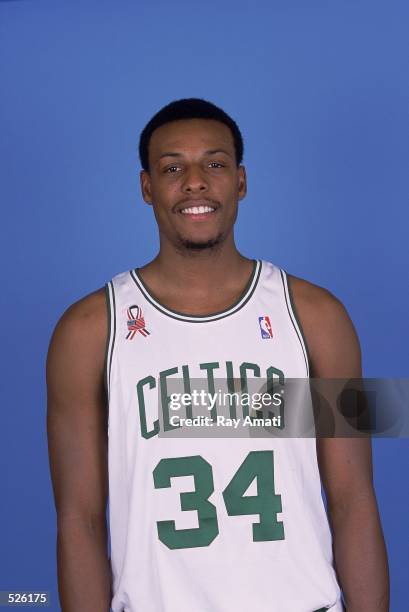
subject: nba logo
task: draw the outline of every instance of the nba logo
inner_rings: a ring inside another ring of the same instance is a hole
[[[271,339],[273,336],[272,328],[271,325],[270,320],[268,316],[263,316],[259,317],[259,324],[261,332],[261,335],[263,339]]]

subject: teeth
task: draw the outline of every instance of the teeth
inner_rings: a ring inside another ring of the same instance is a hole
[[[211,212],[213,212],[215,209],[211,207],[207,206],[197,206],[193,207],[189,207],[181,210],[182,214],[201,214]]]

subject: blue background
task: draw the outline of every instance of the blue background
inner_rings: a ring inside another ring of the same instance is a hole
[[[218,104],[234,117],[243,131],[249,188],[246,200],[241,203],[236,242],[245,255],[271,260],[294,274],[328,288],[343,301],[355,323],[362,345],[366,377],[408,377],[408,184],[409,4],[402,0],[308,1],[302,0],[175,2],[18,0],[0,2],[0,104],[2,123],[0,136],[2,235],[2,364],[0,450],[1,472],[0,534],[0,589],[51,589],[56,611],[55,512],[52,499],[45,432],[46,405],[44,364],[49,338],[57,319],[69,304],[99,287],[118,272],[144,263],[155,255],[158,244],[152,211],[139,196],[138,134],[154,112],[174,98],[201,96]],[[407,610],[408,524],[408,440],[374,440],[375,483],[390,559],[393,612]]]

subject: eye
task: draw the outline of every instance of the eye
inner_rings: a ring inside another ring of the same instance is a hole
[[[210,162],[210,164],[208,165],[219,167],[224,167],[224,165],[218,162]]]
[[[180,167],[176,166],[171,166],[169,167],[164,170],[164,173],[175,173],[173,172],[179,168]]]

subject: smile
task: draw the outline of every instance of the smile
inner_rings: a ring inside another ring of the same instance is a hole
[[[192,207],[189,207],[185,208],[180,211],[182,214],[191,214],[195,215],[214,212],[215,208],[208,206],[196,206]]]

